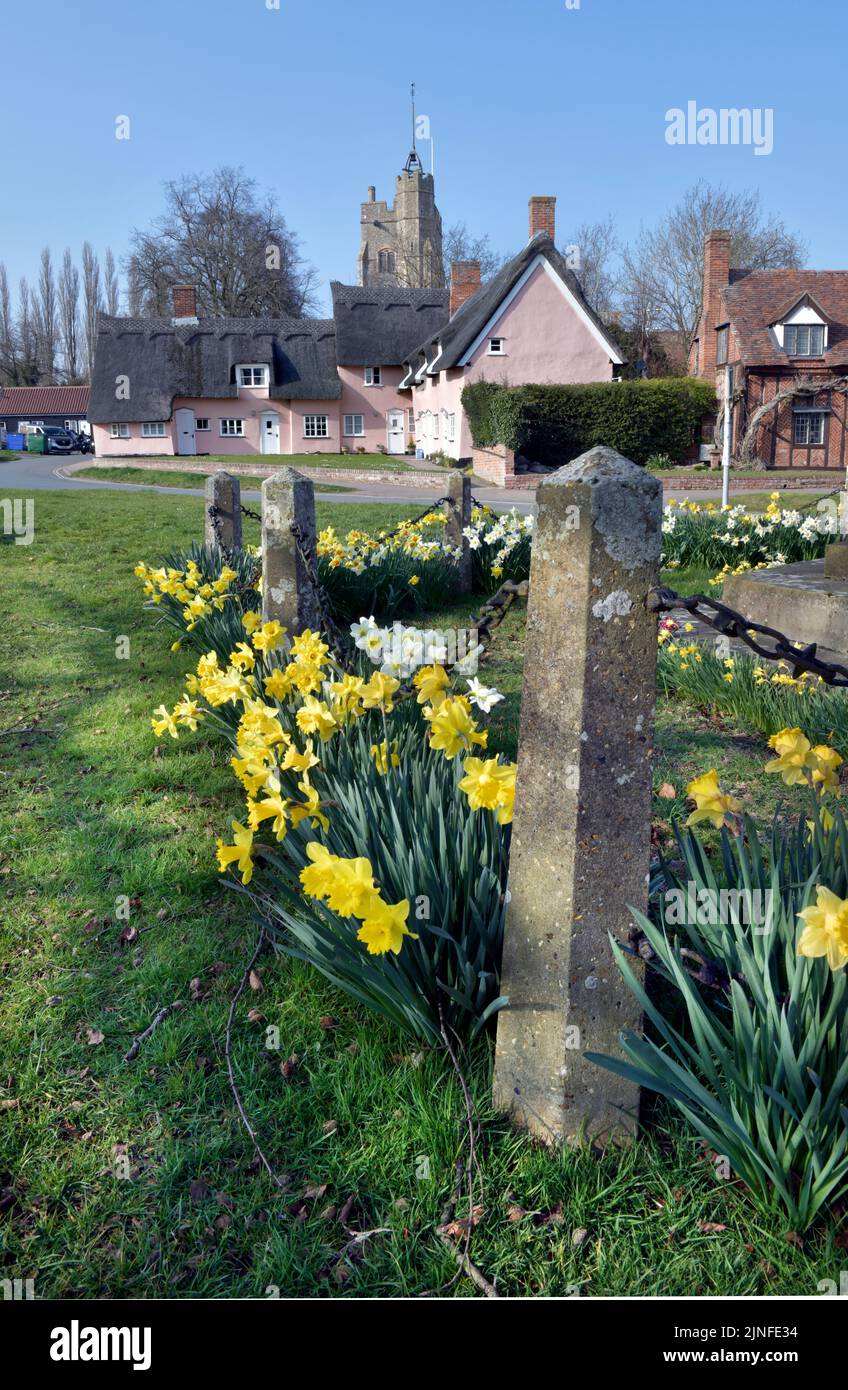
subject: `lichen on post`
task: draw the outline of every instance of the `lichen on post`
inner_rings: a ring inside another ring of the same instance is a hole
[[[263,621],[278,620],[293,634],[307,629],[319,630],[321,626],[320,603],[310,570],[315,555],[316,533],[314,491],[313,483],[291,467],[285,467],[266,479],[262,486],[262,543]]]
[[[499,1014],[494,1099],[519,1123],[551,1142],[622,1139],[633,1133],[639,1116],[637,1086],[585,1060],[586,1051],[621,1056],[617,1038],[622,1028],[639,1029],[641,1014],[615,963],[608,936],[626,940],[632,907],[646,909],[650,846],[651,775],[656,669],[656,620],[645,604],[649,590],[658,583],[661,542],[662,487],[660,481],[609,448],[595,448],[551,475],[540,487],[531,565],[517,779],[501,989],[510,1004]]]
[[[242,547],[242,521],[240,507],[240,481],[223,469],[207,476],[205,486],[205,544],[218,545],[228,554]]]

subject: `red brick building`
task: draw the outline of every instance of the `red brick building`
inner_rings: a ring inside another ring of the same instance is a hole
[[[731,367],[734,410],[732,449],[738,459],[756,411],[782,393],[790,393],[771,409],[764,412],[747,446],[747,456],[775,468],[845,470],[848,459],[848,271],[818,271],[799,269],[754,270],[730,269],[731,236],[717,230],[706,237],[702,313],[689,352],[689,374],[715,382],[719,398],[723,399],[726,364]]]

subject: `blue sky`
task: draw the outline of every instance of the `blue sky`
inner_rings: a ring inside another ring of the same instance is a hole
[[[272,189],[322,279],[355,280],[359,208],[370,182],[388,199],[409,147],[409,82],[414,79],[436,140],[437,200],[446,226],[461,219],[503,251],[516,250],[525,238],[528,195],[556,193],[561,241],[578,223],[612,214],[623,239],[633,236],[700,176],[736,188],[757,186],[767,209],[779,212],[809,243],[811,266],[848,267],[848,197],[844,167],[848,6],[829,0],[582,0],[571,10],[564,0],[430,0],[423,6],[388,0],[280,0],[279,10],[253,0],[34,0],[6,8],[4,23],[4,98],[13,115],[4,146],[0,252],[14,285],[21,274],[36,278],[39,248],[49,243],[57,260],[67,243],[77,254],[84,238],[123,256],[131,227],[146,225],[161,208],[162,181],[225,163],[242,164],[265,187]],[[773,108],[776,149],[766,158],[745,147],[670,147],[665,140],[665,112],[693,100],[703,107]],[[115,140],[115,119],[130,116],[131,140]]]

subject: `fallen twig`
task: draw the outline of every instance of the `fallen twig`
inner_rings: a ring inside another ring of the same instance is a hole
[[[125,1055],[123,1061],[128,1062],[135,1060],[143,1044],[164,1021],[174,1012],[185,1007],[182,1001],[176,1001],[160,1010],[146,1030],[135,1038],[129,1050]]]
[[[272,1180],[279,1189],[284,1190],[290,1186],[290,1178],[278,1176],[258,1143],[255,1131],[245,1110],[234,1076],[231,1051],[231,1036],[236,1006],[248,983],[252,969],[268,940],[265,928],[263,928],[255,951],[244,971],[242,978],[231,1002],[226,1030],[224,1051],[226,1060],[230,1086],[241,1121],[250,1136],[256,1155]]]

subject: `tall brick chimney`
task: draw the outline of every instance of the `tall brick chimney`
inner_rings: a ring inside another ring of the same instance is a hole
[[[186,285],[175,285],[172,289],[173,311],[174,320],[192,320],[197,318],[196,295],[195,287]]]
[[[534,196],[529,199],[529,238],[532,239],[538,232],[542,232],[555,241],[555,219],[556,197],[550,196]]]
[[[699,323],[700,357],[699,375],[711,381],[716,377],[716,328],[722,321],[724,313],[721,300],[721,290],[729,284],[731,248],[731,232],[713,229],[706,237],[705,244],[701,318]]]
[[[450,291],[450,312],[451,318],[465,302],[481,288],[481,264],[477,261],[453,262],[451,268]]]

